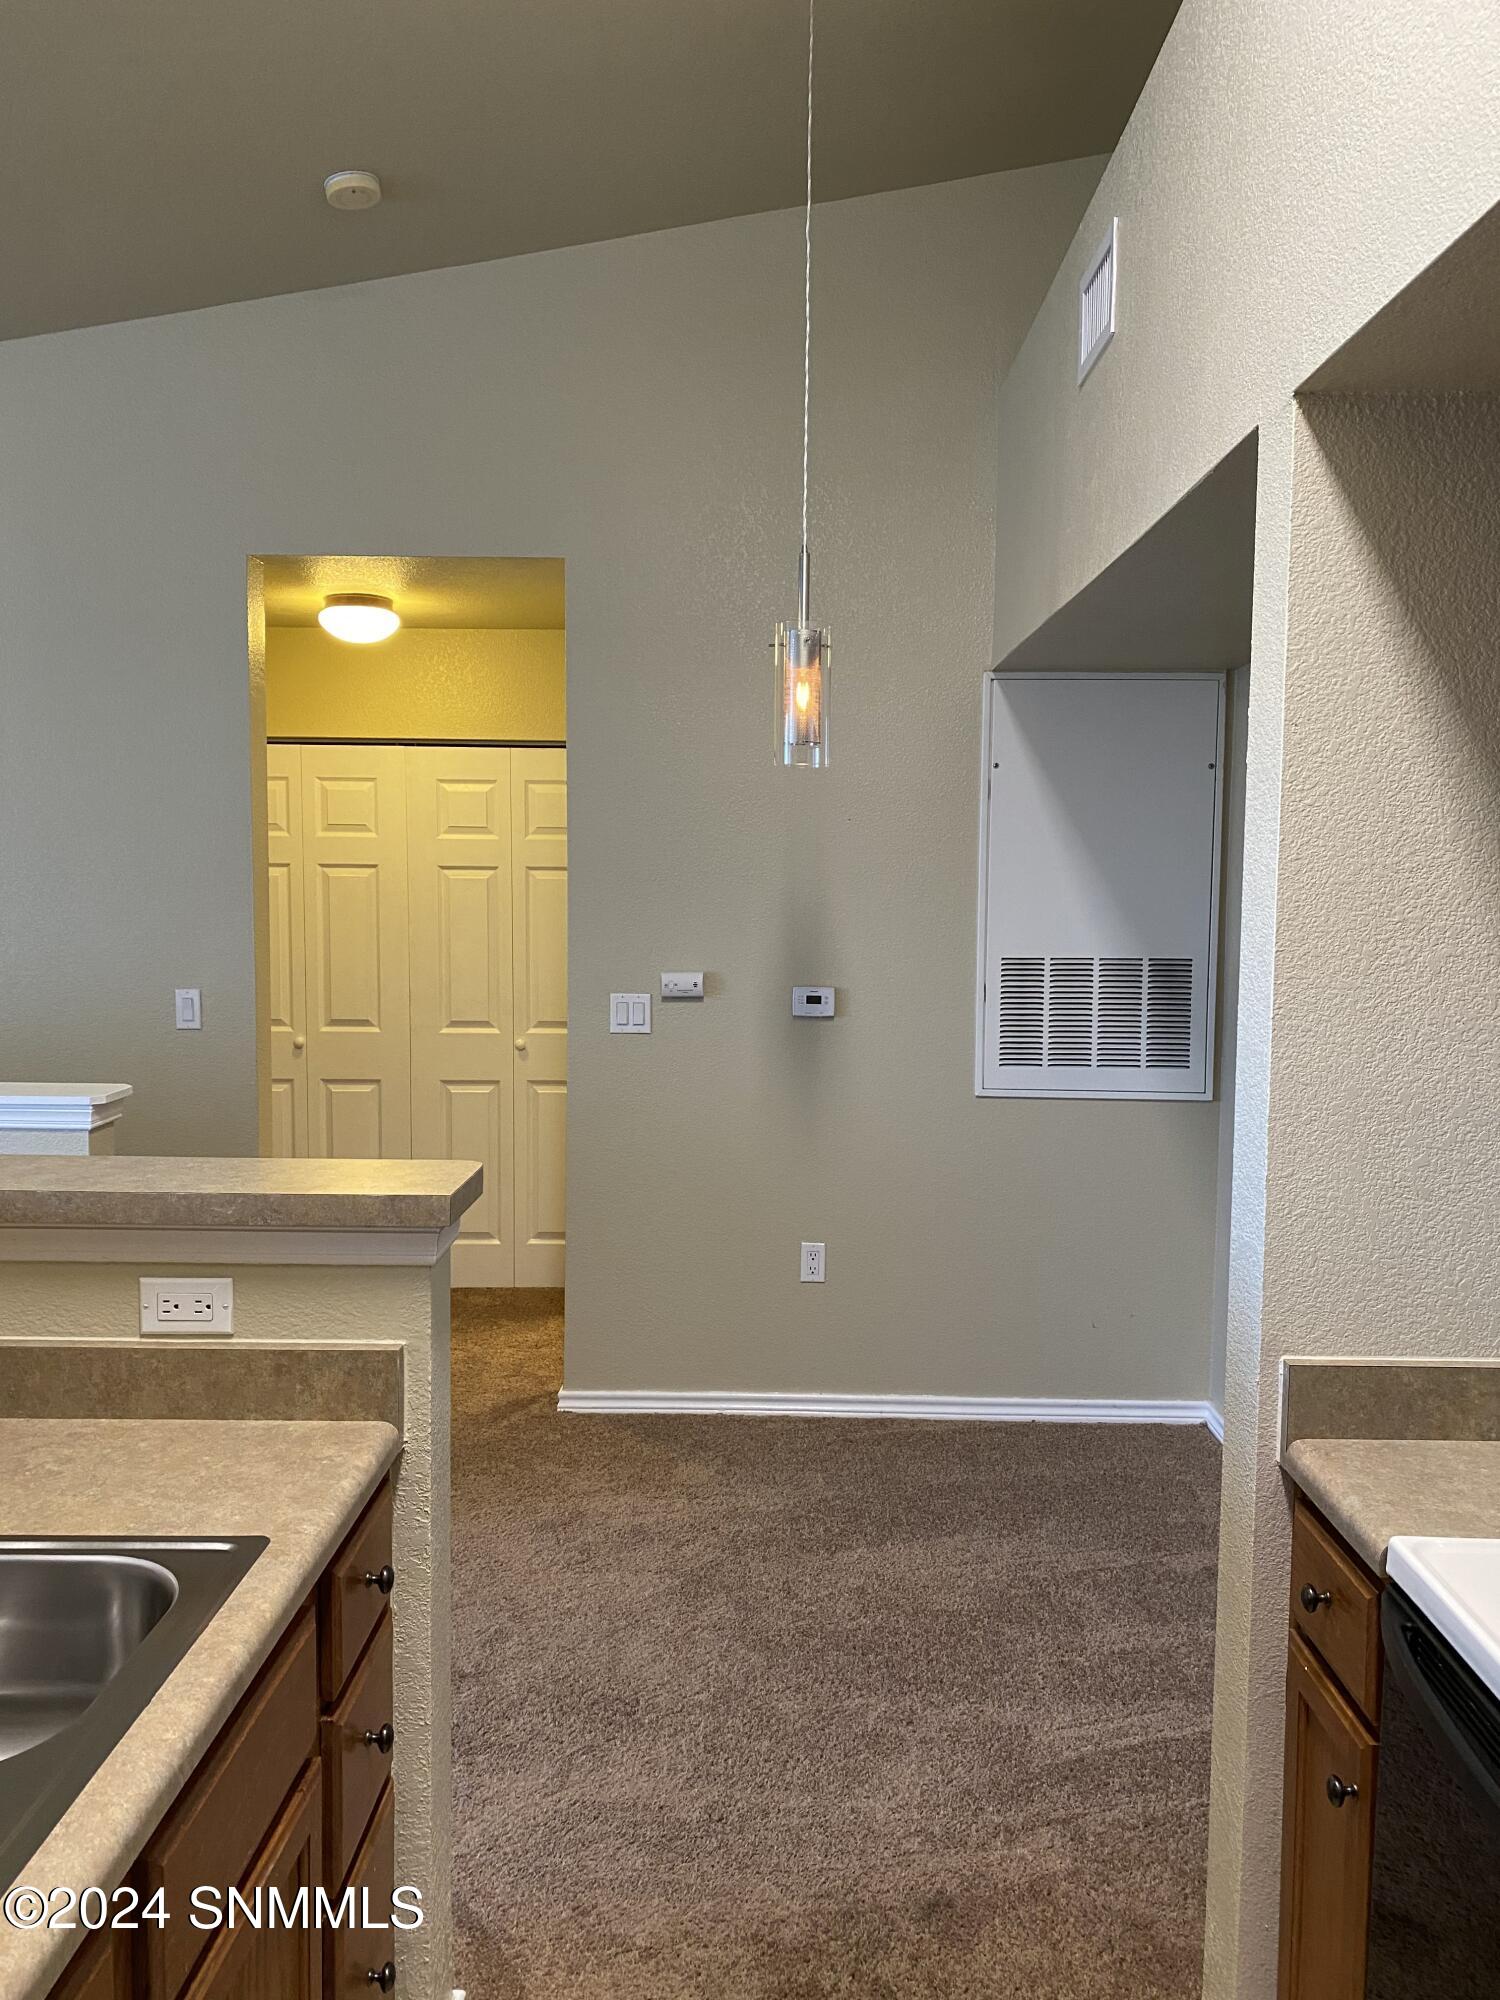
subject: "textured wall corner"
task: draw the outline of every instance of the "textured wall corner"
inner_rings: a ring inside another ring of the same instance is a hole
[[[1492,1357],[1500,1347],[1500,1134],[1492,1110],[1500,1095],[1500,682],[1493,672],[1493,633],[1500,596],[1500,402],[1455,398],[1313,399],[1263,431],[1247,809],[1240,1032],[1206,1970],[1209,2000],[1261,2000],[1274,1991],[1289,1510],[1278,1464],[1279,1367],[1285,1354]]]

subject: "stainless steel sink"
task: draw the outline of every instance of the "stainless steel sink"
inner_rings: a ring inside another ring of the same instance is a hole
[[[0,1886],[8,1886],[267,1545],[263,1537],[236,1537],[210,1540],[0,1540]]]

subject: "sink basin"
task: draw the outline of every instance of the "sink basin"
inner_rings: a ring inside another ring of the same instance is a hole
[[[22,1753],[78,1720],[176,1601],[179,1586],[170,1571],[144,1557],[110,1552],[33,1550],[0,1553],[0,1762]]]
[[[267,1544],[262,1537],[233,1537],[207,1540],[0,1540],[0,1887],[8,1885],[151,1699]]]

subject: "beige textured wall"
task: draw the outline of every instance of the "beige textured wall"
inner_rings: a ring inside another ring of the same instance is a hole
[[[1500,687],[1493,640],[1500,599],[1500,403],[1482,398],[1314,400],[1262,438],[1262,516],[1251,715],[1239,1112],[1235,1149],[1235,1261],[1231,1282],[1206,1991],[1213,2000],[1269,2000],[1274,1984],[1289,1508],[1276,1463],[1279,1362],[1286,1355],[1494,1356],[1500,1349],[1500,1128],[1492,1113],[1500,1094]]]
[[[1067,600],[1152,523],[1393,294],[1500,197],[1500,153],[1494,144],[1494,106],[1500,94],[1500,10],[1489,0],[1343,0],[1336,6],[1287,5],[1285,0],[1186,0],[1001,397],[996,660]],[[1119,333],[1081,390],[1076,381],[1077,281],[1113,215],[1120,220]]]
[[[393,1603],[396,1636],[395,1691],[398,1880],[422,1886],[429,1920],[396,1942],[404,1991],[444,1997],[452,1990],[451,1883],[451,1516],[449,1354],[449,1261],[445,1255],[432,1267],[209,1265],[214,1275],[233,1279],[236,1341],[397,1342],[403,1349],[404,1447],[394,1477],[393,1561],[401,1581]],[[139,1336],[139,1280],[142,1275],[189,1275],[204,1268],[153,1261],[148,1264],[0,1262],[0,1339],[137,1341]]]
[[[0,346],[0,473],[16,494],[0,556],[12,706],[0,744],[11,841],[1,847],[8,1065],[33,1075],[65,1067],[134,1082],[132,1150],[239,1151],[255,1147],[244,565],[254,551],[474,553],[545,549],[568,561],[572,1040],[568,1377],[577,1387],[769,1387],[1199,1398],[1207,1385],[1217,1107],[974,1101],[972,1046],[980,676],[990,656],[997,371],[1018,346],[1100,170],[1082,162],[825,206],[816,219],[812,514],[817,604],[837,643],[837,754],[826,775],[772,768],[767,639],[791,603],[801,464],[800,217],[790,213]],[[715,975],[706,1004],[660,1010],[651,1039],[609,1037],[606,996],[685,964]],[[831,1025],[790,1021],[790,985],[836,981],[842,1013]],[[206,1030],[173,1034],[171,986],[203,986]],[[829,1282],[797,1285],[800,1238],[827,1240]]]
[[[1216,1220],[1208,1400],[1223,1418],[1229,1302],[1229,1272],[1232,1232],[1232,1186],[1237,1060],[1240,947],[1244,861],[1244,828],[1250,669],[1244,665],[1229,674],[1225,738],[1224,833],[1219,967],[1218,1052],[1219,1129],[1216,1174]]]
[[[565,635],[561,630],[404,628],[375,646],[352,646],[330,637],[318,627],[269,627],[265,632],[267,732],[272,737],[309,738],[479,740],[558,743],[566,739]]]

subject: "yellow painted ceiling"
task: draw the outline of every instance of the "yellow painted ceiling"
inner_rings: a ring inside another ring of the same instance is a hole
[[[264,606],[268,626],[311,626],[327,594],[362,591],[390,597],[406,625],[430,628],[561,628],[565,625],[564,564],[560,558],[329,556],[274,556],[263,558]]]

